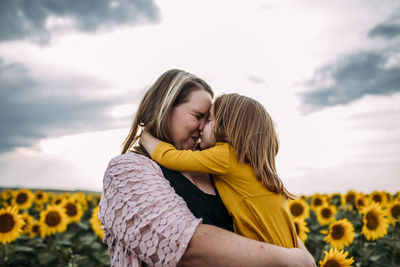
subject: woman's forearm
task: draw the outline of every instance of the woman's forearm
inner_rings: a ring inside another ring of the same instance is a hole
[[[313,259],[304,251],[300,249],[289,249],[258,241],[252,240],[216,227],[204,224],[200,224],[197,228],[193,236],[185,253],[181,259],[178,266],[316,266]]]

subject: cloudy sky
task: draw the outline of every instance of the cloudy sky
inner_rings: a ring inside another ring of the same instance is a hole
[[[204,78],[213,88],[217,94],[235,92],[255,98],[263,103],[275,121],[281,145],[277,160],[278,173],[291,192],[309,194],[317,192],[346,192],[351,189],[368,193],[374,190],[400,191],[400,2],[396,0],[253,0],[243,1],[221,0],[167,0],[151,1],[139,0],[91,1],[87,0],[25,1],[2,0],[0,6],[0,187],[14,187],[101,190],[103,174],[109,160],[119,154],[122,142],[127,134],[138,103],[146,90],[165,71],[172,68],[180,68]]]

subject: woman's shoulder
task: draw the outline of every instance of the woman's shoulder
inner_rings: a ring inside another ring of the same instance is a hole
[[[133,166],[144,166],[142,167],[150,166],[155,167],[153,166],[158,166],[153,160],[146,156],[133,152],[128,152],[124,154],[122,154],[112,158],[110,161],[109,166],[120,165],[127,165],[136,164]]]
[[[150,160],[152,160],[143,155],[133,152],[126,152],[128,153],[121,154],[112,158],[111,161],[112,162],[119,162],[132,161],[136,161],[138,162]]]

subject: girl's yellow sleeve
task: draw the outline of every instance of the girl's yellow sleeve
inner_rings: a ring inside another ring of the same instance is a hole
[[[208,173],[214,175],[223,175],[228,172],[230,157],[230,147],[228,143],[217,143],[216,146],[210,148],[202,151],[178,150],[171,144],[164,142],[160,142],[155,149],[151,158],[166,168],[182,172],[191,172]]]

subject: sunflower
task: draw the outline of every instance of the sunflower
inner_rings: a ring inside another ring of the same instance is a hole
[[[393,202],[388,205],[388,210],[387,208],[389,222],[393,224],[397,221],[398,222],[400,222],[400,200],[394,200]]]
[[[56,195],[54,196],[53,196],[51,201],[51,205],[55,205],[59,206],[58,205],[62,206],[63,202],[67,199],[62,195]]]
[[[324,205],[322,204],[326,203],[326,196],[325,196],[321,194],[314,194],[311,199],[311,209],[313,209],[315,211],[318,207]]]
[[[316,209],[316,213],[319,224],[324,225],[329,225],[330,223],[331,222],[335,220],[335,216],[337,212],[337,210],[336,206],[332,205],[325,204]]]
[[[29,237],[32,238],[39,234],[40,234],[40,223],[38,221],[34,221],[31,226],[30,229],[29,233]]]
[[[101,224],[99,219],[98,218],[99,207],[97,205],[92,211],[92,215],[90,221],[91,226],[96,235],[98,235],[102,240],[104,237],[104,230],[101,229]]]
[[[374,202],[378,203],[383,206],[387,203],[387,196],[385,192],[381,191],[374,191],[370,194],[370,198],[372,202]]]
[[[302,242],[305,243],[305,240],[306,242],[308,236],[309,230],[306,223],[305,219],[295,217],[293,220],[294,222],[297,234]]]
[[[68,219],[68,223],[75,222],[79,222],[83,214],[82,207],[80,203],[73,200],[74,199],[70,199],[68,200],[63,202],[62,206],[65,210],[65,214],[66,214]]]
[[[46,210],[41,212],[40,215],[40,228],[41,236],[44,237],[49,235],[54,234],[57,232],[63,232],[66,230],[67,226],[68,219],[62,207],[58,206],[47,206]]]
[[[1,196],[2,200],[6,200],[10,199],[13,195],[13,191],[9,189],[7,189],[1,192]]]
[[[15,192],[14,191],[14,196],[12,200],[12,205],[18,209],[21,210],[28,209],[32,206],[33,200],[33,196],[32,192],[28,189],[21,189]]]
[[[37,190],[34,194],[34,197],[36,204],[41,205],[42,205],[47,202],[48,202],[48,194],[45,192],[41,190]]]
[[[342,196],[342,205],[345,205],[352,208],[355,203],[355,201],[357,194],[355,191],[351,190],[350,189],[347,193]]]
[[[329,252],[325,251],[324,250],[325,256],[324,260],[319,262],[320,266],[321,267],[351,267],[351,265],[354,261],[352,257],[351,258],[347,258],[348,254],[348,252],[341,251],[336,249],[337,248],[331,248]]]
[[[388,227],[388,221],[385,217],[385,213],[382,209],[378,203],[374,202],[373,203],[363,209],[362,208],[363,218],[363,227],[361,233],[369,240],[375,240],[382,237],[386,235]]]
[[[71,200],[72,199],[76,202],[74,203],[79,203],[83,209],[83,210],[87,210],[88,206],[85,194],[82,192],[78,192],[71,196]]]
[[[385,195],[386,193],[387,201],[390,202],[394,200],[394,195],[391,194],[391,193],[384,191]]]
[[[23,224],[21,228],[22,232],[22,234],[27,235],[29,235],[31,226],[32,226],[34,218],[33,220],[33,218],[29,213],[25,212],[21,214],[21,217],[23,221]]]
[[[364,207],[368,206],[370,202],[369,198],[365,195],[361,193],[358,193],[355,200],[355,205],[358,211],[360,212]]]
[[[354,227],[351,222],[344,218],[344,219],[337,221],[333,222],[329,227],[329,230],[327,235],[324,239],[324,241],[330,243],[331,246],[339,249],[343,249],[344,247],[349,245],[353,242],[354,238]]]
[[[9,189],[7,189],[1,192],[1,197],[0,206],[7,207],[11,206],[12,199],[13,193],[13,191]]]
[[[296,200],[291,200],[288,202],[288,206],[291,213],[294,218],[297,218],[306,219],[309,217],[310,211],[309,207],[305,200],[301,199],[294,199]]]
[[[4,208],[0,210],[0,243],[6,244],[6,243],[14,241],[17,237],[19,237],[22,232],[21,228],[24,222],[19,214],[17,209],[13,207],[7,207],[9,208]]]

